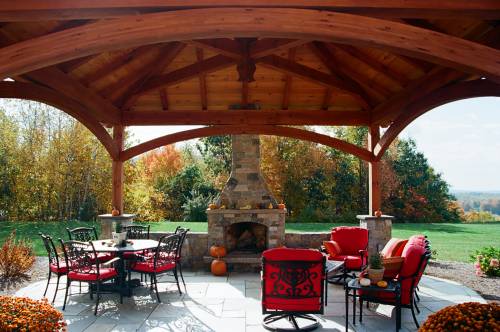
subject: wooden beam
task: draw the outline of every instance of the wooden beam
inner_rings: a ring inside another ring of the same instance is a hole
[[[91,56],[87,56],[80,58],[75,59],[58,65],[58,68],[62,70],[63,72],[68,73],[69,73],[78,68],[86,64],[92,60],[99,56],[100,55],[89,55]]]
[[[32,80],[58,91],[67,96],[76,100],[87,108],[87,112],[93,117],[99,121],[108,124],[120,124],[121,113],[120,110],[113,105],[107,100],[103,98],[93,91],[83,85],[56,67],[48,67],[29,73],[25,76]]]
[[[124,168],[123,161],[119,160],[112,160],[112,205],[114,209],[118,209],[122,214],[124,211],[123,199],[124,189]],[[124,147],[124,127],[120,125],[113,126],[113,139],[121,154]]]
[[[127,149],[120,154],[120,160],[125,161],[156,148],[186,140],[203,137],[219,135],[238,134],[253,134],[272,135],[295,138],[309,141],[325,145],[356,156],[364,160],[368,161],[372,159],[372,155],[368,150],[336,138],[301,129],[290,127],[264,125],[258,126],[240,125],[226,126],[220,125],[189,130],[168,135],[148,141]]]
[[[196,47],[209,50],[226,56],[232,58],[236,60],[240,60],[243,56],[240,45],[237,41],[226,38],[221,39],[201,40],[196,40],[186,41],[185,43]]]
[[[160,111],[137,111],[125,112],[123,115],[123,125],[128,126],[161,125],[232,125],[245,123],[255,125],[263,125],[267,124],[280,125],[368,125],[370,120],[368,111],[338,111],[286,110],[212,110],[204,111],[200,110],[186,111],[179,111],[169,110],[168,112]]]
[[[381,197],[380,174],[380,161],[369,161],[369,212],[368,210],[369,215],[374,215],[374,212],[381,209]],[[380,127],[376,125],[369,127],[367,146],[368,151],[369,151],[373,154],[374,149],[376,145],[380,139]]]
[[[399,115],[382,137],[374,149],[376,160],[380,160],[392,142],[399,134],[405,128],[418,117],[437,107],[453,101],[477,97],[485,97],[489,96],[500,97],[500,84],[480,79],[472,81],[462,82],[438,89],[420,97],[402,110]]]
[[[167,86],[179,83],[186,80],[196,77],[201,73],[207,74],[231,66],[235,64],[235,60],[222,55],[218,55],[202,61],[173,71],[169,73],[157,76],[152,78],[147,82],[144,85],[136,94],[141,94],[156,89],[163,86]]]
[[[292,77],[289,73],[285,73],[285,82],[283,96],[282,105],[282,109],[287,110],[289,105],[290,93],[292,81]],[[288,52],[288,60],[291,62],[295,62],[296,48],[290,48]]]
[[[336,93],[353,95],[360,103],[361,107],[364,109],[369,109],[368,105],[357,93],[353,91],[342,81],[336,77],[311,68],[275,55],[271,55],[258,59],[258,64],[280,71],[284,73],[293,75],[312,82],[332,88]]]
[[[369,17],[340,13],[304,9],[260,8],[212,8],[208,9],[195,9],[134,16],[111,20],[105,20],[27,40],[0,49],[0,78],[17,75],[80,57],[98,53],[142,45],[172,41],[215,38],[249,37],[266,38],[294,38],[332,42],[340,42],[357,46],[368,46],[414,57],[492,79],[500,80],[500,51],[483,45],[455,37],[404,24]]]
[[[201,103],[201,109],[206,110],[208,106],[207,96],[206,77],[206,76],[202,69],[201,63],[202,63],[204,58],[203,49],[199,48],[196,48],[196,55],[199,66],[200,64],[199,73],[200,97]]]
[[[46,87],[31,83],[26,83],[7,81],[2,81],[0,84],[0,98],[13,98],[37,101],[54,107],[66,113],[74,118],[81,123],[95,135],[108,152],[111,158],[117,158],[119,152],[111,137],[102,125],[88,112],[88,108],[84,106],[75,100],[61,93]]]
[[[163,88],[159,90],[161,102],[162,108],[163,111],[167,111],[169,108],[168,97],[166,88]]]
[[[308,40],[296,39],[272,39],[268,38],[258,40],[252,45],[249,52],[251,58],[257,59],[263,57],[282,51],[286,51],[308,43]]]
[[[459,0],[440,2],[429,0],[293,0],[286,1],[278,0],[221,0],[217,1],[201,0],[186,0],[182,1],[174,0],[145,0],[141,1],[119,0],[96,1],[92,0],[56,1],[24,0],[18,3],[7,0],[1,0],[0,5],[0,21],[24,21],[74,19],[93,19],[112,18],[129,15],[137,15],[142,13],[154,11],[214,7],[250,7],[271,8],[282,7],[319,9],[382,17],[411,18],[461,18],[494,19],[500,18],[500,6],[496,0]]]
[[[185,47],[184,43],[174,42],[160,48],[160,52],[156,58],[147,64],[139,71],[130,75],[124,80],[120,82],[126,86],[128,86],[117,99],[116,104],[123,109],[129,109],[134,104],[137,99],[137,93],[146,83],[149,79],[161,73],[166,69]]]

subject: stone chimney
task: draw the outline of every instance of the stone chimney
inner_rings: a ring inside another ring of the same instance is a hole
[[[232,167],[230,176],[219,197],[219,205],[224,205],[229,209],[237,209],[250,206],[253,209],[267,209],[270,202],[275,208],[277,203],[268,189],[264,179],[261,174],[260,165],[260,139],[258,135],[232,135]]]

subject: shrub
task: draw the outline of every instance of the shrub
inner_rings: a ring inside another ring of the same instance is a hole
[[[13,231],[5,241],[0,250],[0,276],[5,280],[13,280],[19,278],[27,278],[27,273],[31,268],[35,262],[35,258],[32,247],[30,242],[26,240],[16,240],[15,235],[15,231]]]
[[[491,246],[489,247],[485,247],[481,249],[476,251],[471,257],[472,261],[475,261],[476,274],[479,275],[485,274],[489,276],[500,276],[500,249]]]
[[[21,331],[35,331],[39,332],[50,331],[62,331],[66,325],[62,313],[57,310],[50,305],[45,297],[41,302],[27,298],[7,296],[0,296],[0,331],[10,331],[14,332]]]
[[[190,193],[192,197],[187,199],[186,203],[182,205],[183,210],[183,221],[189,221],[202,222],[207,221],[207,217],[206,210],[208,206],[213,200],[213,196],[206,196],[194,190]]]
[[[425,323],[420,327],[419,332],[436,332],[469,331],[480,331],[487,332],[500,331],[500,306],[494,303],[484,304],[473,302],[469,302],[444,308],[429,316]]]

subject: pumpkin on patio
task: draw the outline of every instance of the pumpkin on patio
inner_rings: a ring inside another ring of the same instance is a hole
[[[429,316],[425,323],[420,327],[419,332],[425,332],[470,331],[500,331],[500,305],[495,303],[483,304],[476,302],[470,302],[446,307]]]
[[[281,209],[282,210],[286,208],[285,204],[284,203],[280,203],[279,205],[278,203],[278,209]]]
[[[225,247],[223,246],[214,245],[210,247],[210,255],[215,258],[220,258],[226,256],[227,252]]]
[[[225,261],[217,259],[214,259],[211,264],[211,271],[213,275],[217,276],[221,276],[226,275],[227,271],[227,266]]]
[[[209,204],[209,208],[210,210],[214,210],[217,209],[217,205],[213,203],[211,204]]]

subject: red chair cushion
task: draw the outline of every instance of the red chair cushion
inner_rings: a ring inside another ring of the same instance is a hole
[[[417,245],[424,247],[426,246],[426,239],[424,235],[414,235],[410,237],[408,241],[408,244],[412,244]]]
[[[271,310],[284,311],[319,312],[322,307],[321,303],[322,287],[323,280],[322,275],[323,264],[318,264],[311,266],[308,270],[310,278],[306,279],[296,287],[297,295],[290,294],[287,290],[291,290],[290,284],[278,278],[280,271],[279,266],[272,263],[272,261],[306,261],[321,262],[323,259],[323,254],[317,250],[305,249],[278,248],[267,250],[263,253],[264,263],[262,303],[266,309]],[[302,298],[301,295],[308,296]]]
[[[65,262],[61,262],[60,260],[59,264],[59,268],[58,269],[57,264],[50,264],[49,267],[52,272],[58,274],[64,274],[68,272],[68,267],[67,267]]]
[[[337,242],[341,249],[342,255],[359,255],[359,250],[366,250],[368,243],[368,230],[360,227],[356,227],[340,226],[332,229],[331,236],[331,240]]]
[[[137,272],[150,273],[158,273],[166,271],[172,270],[174,269],[176,264],[175,261],[172,261],[161,264],[156,266],[156,270],[154,267],[154,263],[153,259],[145,262],[138,262],[134,263],[131,267],[131,269]]]
[[[81,281],[92,281],[109,279],[114,277],[118,275],[116,269],[112,268],[100,268],[99,270],[99,274],[97,274],[97,270],[95,268],[88,273],[84,273],[76,271],[70,271],[68,274],[68,278],[72,280]]]
[[[323,244],[328,254],[333,257],[341,254],[341,249],[337,242],[333,241],[323,241]]]
[[[405,246],[407,244],[408,240],[405,239],[391,238],[384,247],[381,252],[383,258],[388,258],[401,256]]]
[[[353,255],[338,255],[334,257],[329,257],[329,260],[342,261],[346,260],[345,261],[345,267],[349,270],[360,270],[365,264],[366,266],[366,257],[363,257],[363,261],[360,255],[355,256]]]

